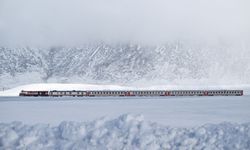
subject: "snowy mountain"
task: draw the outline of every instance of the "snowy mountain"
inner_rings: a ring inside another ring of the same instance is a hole
[[[47,82],[72,83],[116,83],[128,85],[133,84],[147,84],[147,82],[151,84],[195,84],[233,84],[238,83],[245,84],[250,83],[249,74],[250,76],[250,67],[249,60],[250,56],[248,49],[241,48],[241,53],[237,52],[236,48],[227,45],[221,46],[205,46],[193,45],[185,43],[177,42],[168,43],[164,45],[159,45],[151,46],[127,43],[129,44],[110,44],[99,42],[82,45],[78,47],[57,47],[43,48],[21,47],[17,48],[5,47],[0,47],[0,87],[14,87],[18,85],[34,83]]]

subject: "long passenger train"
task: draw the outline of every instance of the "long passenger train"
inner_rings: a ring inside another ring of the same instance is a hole
[[[109,97],[116,96],[123,96],[127,97],[134,96],[182,96],[242,96],[243,94],[243,90],[126,90],[128,91],[123,90],[117,91],[119,90],[104,90],[94,91],[96,90],[88,91],[75,90],[69,91],[60,91],[56,90],[50,91],[26,91],[22,90],[19,95],[20,96],[33,96],[38,97],[36,96],[55,97],[69,96],[76,97],[94,97],[98,96],[103,97],[111,96]]]

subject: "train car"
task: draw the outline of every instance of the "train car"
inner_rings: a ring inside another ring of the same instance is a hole
[[[156,90],[158,91],[127,91],[126,96],[167,96],[168,95],[168,91],[160,91]]]
[[[124,91],[88,91],[87,97],[88,96],[92,96],[90,97],[99,96],[99,97],[102,96],[126,96],[127,94],[126,93],[128,92]]]
[[[85,91],[74,91],[76,90],[70,91],[60,91],[54,90],[49,92],[49,96],[56,97],[69,96],[78,97],[87,96],[87,92]]]
[[[173,96],[207,96],[207,91],[197,90],[176,90],[172,91],[169,91],[170,94],[168,95]]]
[[[212,90],[208,91],[208,96],[242,96],[243,94],[243,90]]]
[[[49,96],[49,92],[47,91],[26,91],[22,90],[19,94],[19,96],[31,96],[35,97],[42,96]]]

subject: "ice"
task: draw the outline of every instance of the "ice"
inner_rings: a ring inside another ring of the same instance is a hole
[[[226,122],[218,124],[209,124],[197,127],[189,128],[174,128],[150,122],[144,120],[142,115],[124,114],[114,119],[103,119],[103,118],[88,122],[63,122],[56,126],[51,126],[43,124],[27,125],[20,122],[4,123],[0,123],[0,148],[3,149],[77,149],[150,149],[148,150],[157,149],[234,149],[250,149],[250,123],[234,124]],[[97,126],[92,124],[98,124]]]

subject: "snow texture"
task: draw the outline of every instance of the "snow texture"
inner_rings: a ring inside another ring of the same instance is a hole
[[[134,115],[126,114],[112,120],[104,118],[89,122],[63,122],[56,126],[51,126],[47,124],[26,125],[21,122],[3,123],[0,124],[0,148],[3,149],[77,149],[146,149],[150,150],[159,149],[170,149],[174,150],[185,149],[223,149],[234,150],[238,149],[242,150],[246,150],[250,148],[250,123],[238,124],[227,123],[227,122],[219,124],[209,124],[193,128],[173,128],[145,121],[142,115]]]
[[[181,42],[177,41],[164,44],[151,46],[128,43],[121,43],[111,44],[99,42],[86,44],[78,47],[55,47],[43,48],[21,47],[16,48],[8,47],[0,47],[0,88],[11,88],[25,84],[50,82],[48,83],[77,83],[120,84],[130,85],[132,84],[146,84],[151,85],[155,84],[170,85],[200,84],[205,85],[218,85],[231,84],[235,85],[244,84],[250,84],[249,76],[250,72],[249,58],[250,58],[249,48],[223,44],[214,45],[198,44],[197,45],[186,42]]]
[[[145,120],[155,122],[173,127],[189,127],[200,126],[209,123],[213,123],[217,124],[222,122],[241,123],[250,122],[250,97],[248,96],[229,97],[217,96],[213,96],[209,97],[57,97],[59,98],[51,97],[0,97],[0,122],[5,122],[20,121],[26,124],[47,123],[53,125],[57,125],[64,121],[90,121],[102,117],[116,118],[121,115],[126,113],[135,114],[142,114],[145,118]]]

